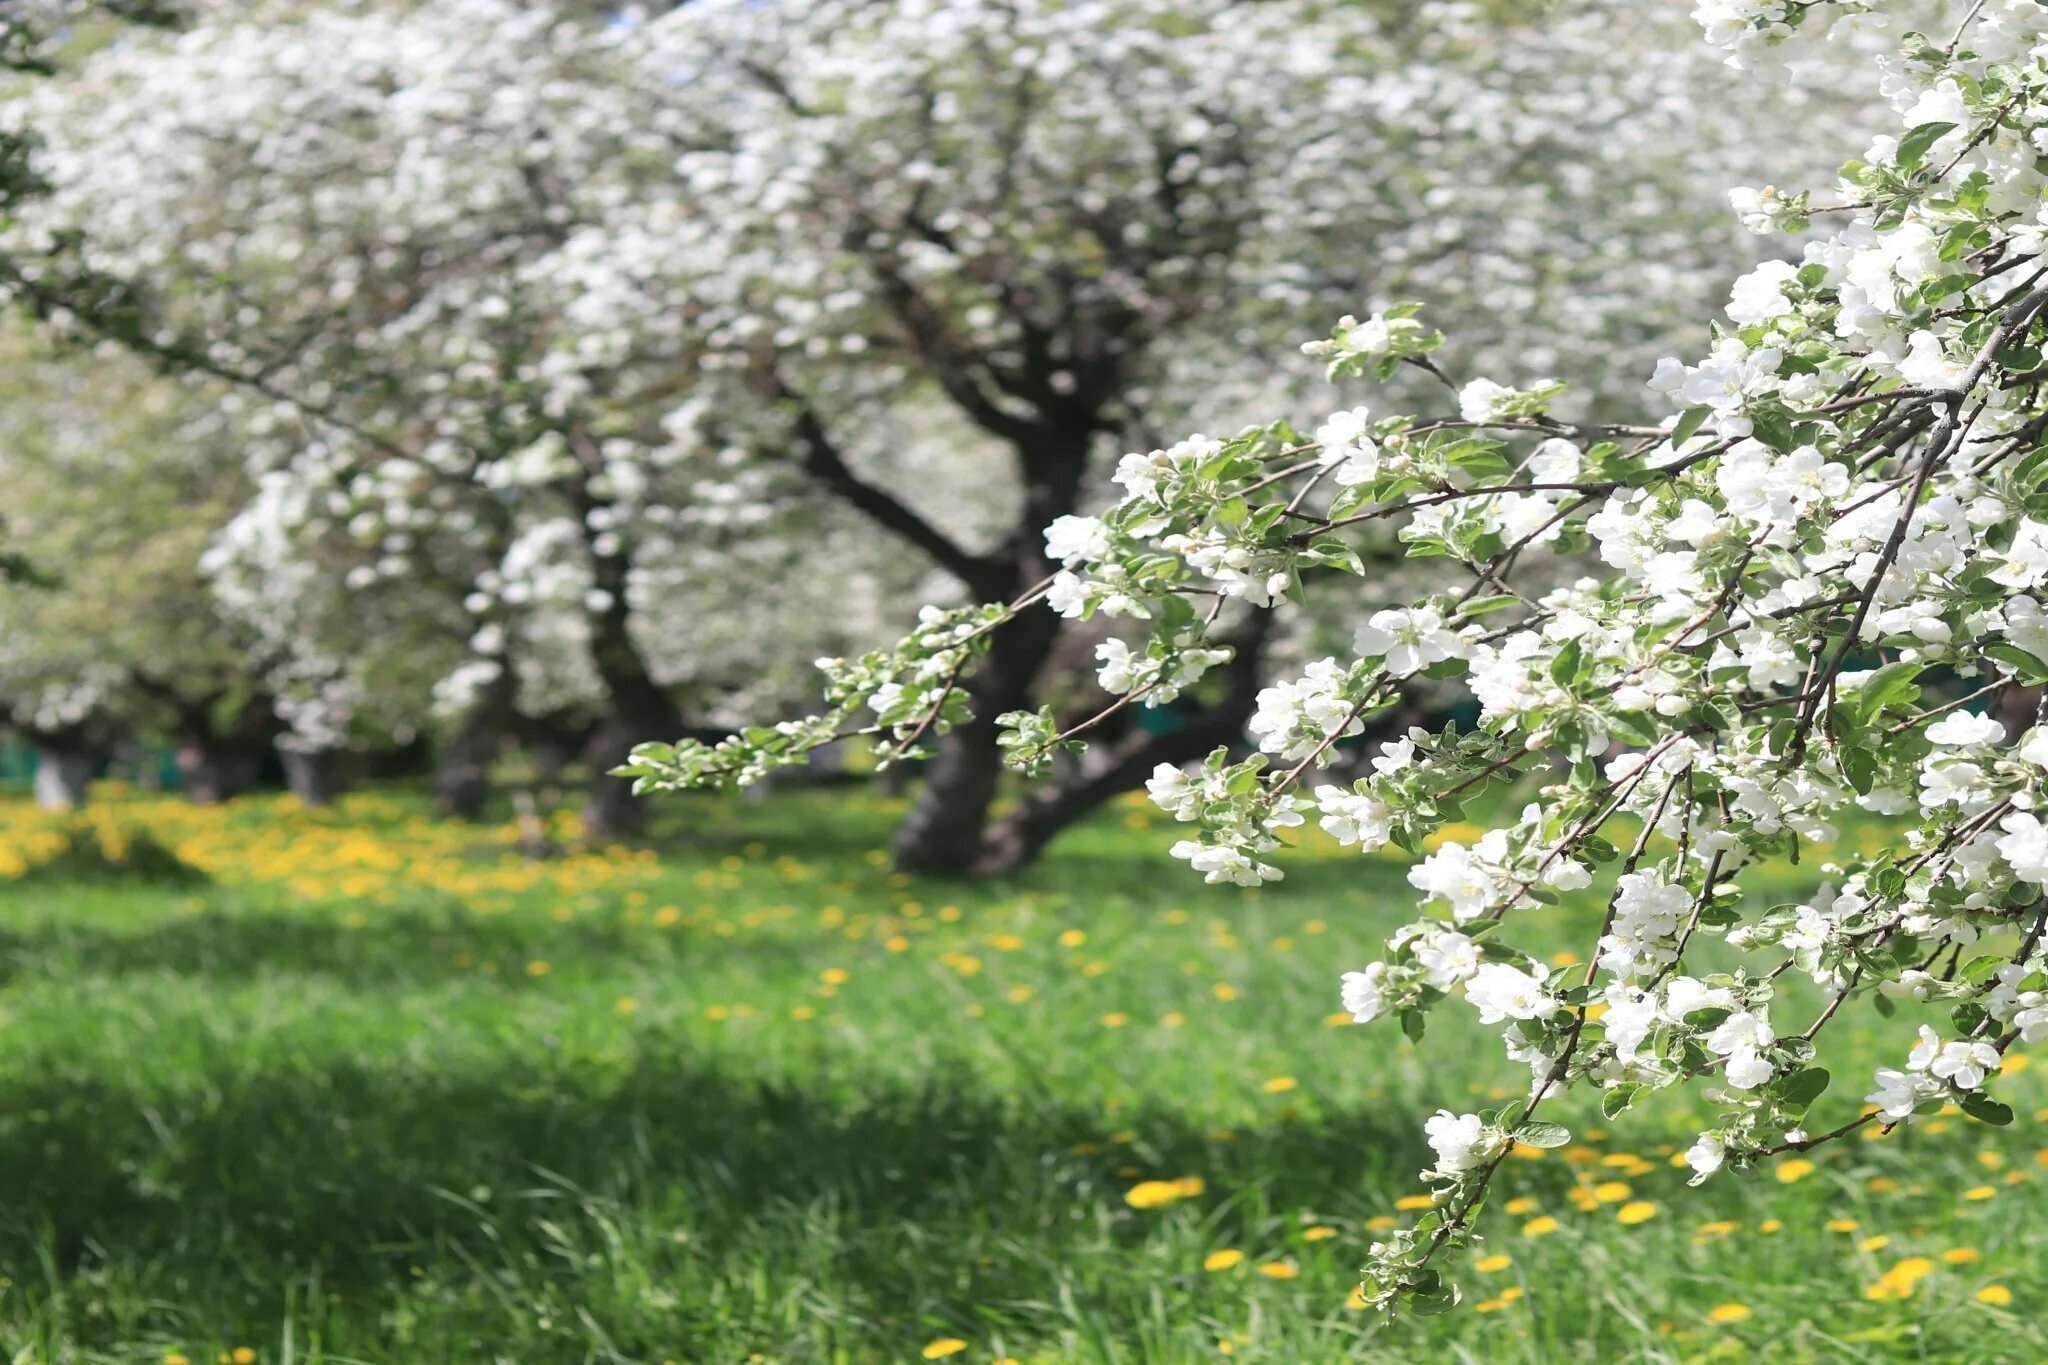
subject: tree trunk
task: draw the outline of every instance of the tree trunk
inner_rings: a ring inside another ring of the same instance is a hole
[[[254,779],[256,764],[244,745],[209,733],[188,731],[179,738],[177,757],[181,786],[187,800],[196,805],[207,806],[223,804],[246,789]]]
[[[1107,765],[1091,772],[1075,772],[1035,789],[1015,810],[989,828],[979,844],[971,871],[976,875],[999,875],[1020,869],[1036,859],[1057,835],[1118,795],[1141,787],[1160,763],[1180,766],[1204,758],[1217,747],[1237,742],[1256,707],[1263,651],[1273,623],[1272,611],[1258,611],[1233,641],[1237,652],[1228,667],[1228,691],[1220,701],[1190,716],[1180,728],[1156,735],[1134,735],[1116,747]]]
[[[1031,707],[1037,679],[1063,626],[1061,618],[1044,607],[1033,607],[993,634],[988,650],[965,688],[974,717],[939,739],[920,794],[897,833],[893,847],[895,866],[901,871],[950,875],[974,874],[978,867],[983,835],[1002,770],[996,718],[1005,712]]]
[[[435,808],[442,817],[474,822],[482,819],[492,791],[491,766],[510,722],[517,683],[509,661],[501,660],[500,674],[486,687],[474,707],[438,750],[434,782]]]
[[[87,799],[92,763],[91,753],[83,747],[44,741],[37,744],[37,764],[34,776],[34,795],[38,806],[47,811],[62,812],[82,806]]]
[[[592,616],[592,657],[607,692],[607,713],[593,728],[582,753],[588,772],[582,818],[586,833],[591,839],[606,840],[633,837],[645,831],[645,804],[632,794],[631,780],[610,776],[612,769],[626,762],[636,744],[652,740],[673,741],[683,730],[681,711],[655,678],[630,633],[626,589],[627,564],[621,557],[593,555],[597,583],[608,595],[608,607]]]
[[[307,808],[323,808],[332,804],[339,787],[338,755],[333,750],[308,750],[280,747],[279,758],[288,788]]]

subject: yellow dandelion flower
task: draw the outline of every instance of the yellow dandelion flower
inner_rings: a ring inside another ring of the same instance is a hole
[[[1033,987],[1021,984],[1010,987],[1007,992],[1007,998],[1014,1003],[1024,1003],[1032,999],[1035,992]]]
[[[1503,1289],[1498,1297],[1502,1302],[1511,1303],[1523,1298],[1525,1292],[1522,1286],[1510,1286]]]
[[[1299,1276],[1299,1270],[1294,1264],[1282,1261],[1264,1263],[1258,1267],[1259,1273],[1270,1278],[1281,1280],[1290,1280]]]
[[[1774,1234],[1781,1230],[1783,1225],[1780,1220],[1774,1218],[1763,1220],[1758,1226],[1758,1233],[1766,1235]]]
[[[1245,1252],[1234,1248],[1220,1250],[1210,1253],[1203,1262],[1203,1268],[1211,1273],[1227,1271],[1242,1263],[1245,1258]]]
[[[1895,1192],[1900,1188],[1898,1182],[1889,1178],[1881,1177],[1874,1177],[1866,1182],[1866,1189],[1874,1193],[1890,1193]]]
[[[1410,1211],[1426,1209],[1433,1207],[1435,1201],[1431,1196],[1418,1194],[1400,1197],[1395,1204],[1396,1210]]]
[[[1746,1321],[1753,1317],[1753,1312],[1748,1306],[1737,1302],[1730,1302],[1714,1306],[1706,1315],[1708,1321],[1717,1324],[1731,1324]]]
[[[1121,1012],[1111,1012],[1102,1016],[1100,1021],[1103,1027],[1111,1029],[1121,1028],[1129,1022],[1129,1016]]]
[[[1171,1029],[1178,1029],[1186,1024],[1186,1017],[1182,1012],[1168,1012],[1160,1018],[1161,1026]]]
[[[1602,1203],[1614,1203],[1628,1199],[1633,1190],[1626,1182],[1612,1181],[1598,1184],[1592,1189],[1593,1198]]]
[[[1860,1224],[1858,1220],[1851,1218],[1839,1218],[1830,1220],[1825,1223],[1826,1230],[1838,1232],[1852,1232],[1858,1230]]]
[[[1633,1201],[1622,1206],[1617,1212],[1616,1216],[1618,1221],[1626,1225],[1640,1224],[1656,1216],[1658,1212],[1658,1206],[1648,1201]]]
[[[1780,1183],[1793,1183],[1811,1174],[1816,1168],[1812,1161],[1802,1158],[1793,1158],[1779,1164],[1775,1170],[1776,1178]]]
[[[908,950],[911,945],[908,938],[900,934],[892,936],[885,941],[884,946],[890,953],[899,954]]]
[[[230,1359],[234,1365],[253,1365],[257,1358],[257,1352],[252,1348],[244,1346],[236,1348],[230,1353]]]
[[[1345,1308],[1353,1311],[1362,1310],[1370,1306],[1364,1295],[1362,1286],[1354,1285],[1345,1301]]]
[[[1161,1207],[1171,1203],[1182,1197],[1174,1181],[1151,1180],[1139,1183],[1126,1192],[1124,1198],[1127,1205],[1137,1209],[1149,1209]]]
[[[535,977],[546,976],[551,970],[551,965],[543,960],[529,961],[525,969],[528,975]]]
[[[1554,1217],[1543,1215],[1535,1218],[1524,1224],[1522,1230],[1525,1236],[1537,1237],[1554,1233],[1560,1226]]]
[[[622,1015],[631,1015],[639,1009],[639,1002],[635,997],[624,996],[617,999],[614,1006],[616,1012]]]
[[[1475,1305],[1475,1311],[1481,1313],[1489,1313],[1503,1310],[1509,1306],[1509,1301],[1498,1298],[1481,1301]]]
[[[1475,1269],[1482,1273],[1494,1273],[1508,1268],[1512,1263],[1512,1259],[1508,1254],[1497,1253],[1482,1258],[1475,1263]]]
[[[1520,1196],[1508,1201],[1504,1206],[1505,1212],[1511,1215],[1519,1216],[1535,1212],[1538,1207],[1538,1201],[1532,1196]]]
[[[1926,1257],[1909,1257],[1900,1261],[1882,1275],[1876,1283],[1866,1288],[1864,1297],[1875,1300],[1900,1299],[1911,1297],[1917,1288],[1918,1282],[1935,1269],[1935,1263]]]
[[[1994,1186],[1981,1185],[1964,1191],[1962,1196],[1964,1200],[1976,1202],[1993,1198],[1997,1192]]]
[[[1298,1082],[1296,1078],[1289,1076],[1282,1076],[1269,1079],[1262,1086],[1263,1092],[1271,1094],[1290,1092],[1298,1087]]]
[[[1869,1253],[1882,1249],[1890,1244],[1891,1239],[1885,1235],[1875,1235],[1863,1239],[1856,1245],[1859,1252]]]
[[[1239,998],[1241,994],[1238,988],[1228,982],[1217,982],[1210,988],[1215,999],[1222,1002],[1230,1002]]]
[[[1977,1291],[1974,1297],[1976,1301],[1993,1306],[2006,1306],[2012,1302],[2013,1296],[2009,1288],[2002,1285],[1988,1285]]]
[[[1938,1259],[1948,1264],[1969,1264],[1981,1260],[1983,1254],[1974,1248],[1958,1247],[1943,1251]]]
[[[1058,938],[1059,945],[1068,948],[1078,948],[1087,942],[1088,936],[1084,931],[1077,929],[1071,929],[1061,933]]]
[[[1171,1182],[1179,1196],[1183,1198],[1190,1198],[1202,1195],[1206,1189],[1206,1183],[1202,1177],[1192,1176],[1183,1176]]]
[[[1335,1238],[1338,1234],[1336,1229],[1324,1226],[1319,1226],[1306,1229],[1303,1234],[1303,1240],[1313,1242]]]
[[[922,1359],[934,1360],[952,1356],[968,1349],[968,1342],[958,1338],[940,1338],[926,1345],[921,1352]]]
[[[1369,1231],[1381,1232],[1392,1230],[1399,1225],[1399,1220],[1389,1215],[1377,1215],[1367,1220],[1364,1226]]]

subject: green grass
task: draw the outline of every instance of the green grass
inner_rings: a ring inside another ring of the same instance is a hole
[[[2024,1118],[2004,1131],[1957,1119],[1821,1151],[1803,1180],[1721,1178],[1690,1192],[1667,1155],[1686,1136],[1685,1096],[1605,1124],[1565,1110],[1589,1157],[1632,1153],[1656,1168],[1626,1181],[1657,1215],[1633,1227],[1567,1197],[1573,1182],[1619,1175],[1566,1153],[1508,1164],[1485,1249],[1513,1260],[1490,1274],[1463,1269],[1469,1302],[1448,1318],[1387,1324],[1344,1304],[1375,1220],[1419,1187],[1421,1117],[1439,1107],[1474,1108],[1525,1080],[1459,1006],[1446,1006],[1420,1049],[1389,1028],[1330,1027],[1338,972],[1363,963],[1412,903],[1396,862],[1318,853],[1260,896],[1204,887],[1164,855],[1170,829],[1121,809],[1073,836],[1023,879],[989,886],[904,881],[877,864],[893,813],[857,791],[669,804],[656,856],[583,857],[532,870],[508,852],[509,833],[433,826],[404,795],[360,797],[318,818],[265,798],[216,812],[117,798],[96,816],[110,829],[145,829],[214,879],[183,886],[68,851],[57,870],[1,883],[0,1344],[19,1361],[211,1361],[244,1347],[264,1362],[904,1362],[945,1337],[969,1343],[954,1360],[1084,1361],[2039,1360],[2048,1357],[2047,1172],[2036,1159],[2034,1075],[1997,1083]],[[1902,1056],[1912,1027],[1842,1020],[1837,1083],[1815,1124],[1854,1114],[1870,1066]],[[53,828],[15,801],[0,802],[0,872],[59,847]],[[1939,1263],[1907,1299],[1868,1300],[1864,1291],[1901,1258],[1978,1251],[1974,1264]],[[1203,1192],[1151,1210],[1125,1202],[1138,1180],[1200,1177]],[[1584,906],[1538,936],[1547,950],[1588,936]],[[1706,1313],[1731,1302],[1754,1316],[1718,1325]],[[2009,1308],[1974,1300],[1991,1283],[2012,1291]],[[1246,1259],[1212,1272],[1204,1260],[1229,1248]],[[1521,1231],[1539,1213],[1560,1225],[1547,1237]]]

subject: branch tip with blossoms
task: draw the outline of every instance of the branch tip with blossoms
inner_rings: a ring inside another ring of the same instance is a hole
[[[1491,1183],[1514,1145],[1557,1146],[1571,1135],[1536,1111],[1589,1091],[1607,1118],[1689,1085],[1717,1112],[1684,1153],[1693,1183],[1875,1126],[1888,1129],[1953,1102],[1982,1122],[2011,1123],[2012,1111],[1984,1091],[2012,1045],[2048,1038],[2048,976],[2038,964],[2048,872],[2048,724],[2016,732],[1982,708],[2048,683],[2048,332],[2048,11],[2029,0],[1970,4],[1943,44],[1912,34],[1883,66],[1894,125],[1843,171],[1844,226],[1741,278],[1702,358],[1663,361],[1650,381],[1670,415],[1655,427],[1588,428],[1551,417],[1557,385],[1454,378],[1413,307],[1345,320],[1308,350],[1346,382],[1423,367],[1457,397],[1455,415],[1332,411],[1306,436],[1285,423],[1122,458],[1119,500],[1099,518],[1065,517],[1048,531],[1050,609],[1123,626],[1101,649],[1100,682],[1125,705],[1165,702],[1228,656],[1218,638],[1230,615],[1270,609],[1363,568],[1363,537],[1390,525],[1409,560],[1443,562],[1442,589],[1361,621],[1348,656],[1323,658],[1261,693],[1244,759],[1221,747],[1192,771],[1162,766],[1147,787],[1188,833],[1172,850],[1213,883],[1277,880],[1286,840],[1312,818],[1342,846],[1401,850],[1427,913],[1393,933],[1383,959],[1342,978],[1342,1003],[1359,1023],[1392,1017],[1418,1043],[1434,1010],[1462,1000],[1530,1078],[1527,1097],[1500,1110],[1429,1118],[1436,1207],[1372,1247],[1362,1292],[1385,1311],[1443,1312],[1458,1300],[1442,1262],[1469,1244]],[[868,706],[900,738],[957,719],[960,652],[1028,602],[933,617],[897,651],[831,672],[839,709],[808,731],[726,751],[647,754],[634,773],[652,787],[769,765]],[[1876,14],[1877,0],[1703,0],[1697,16],[1734,65],[1777,68],[1788,44]],[[1829,1025],[1853,1009],[1914,1016],[1899,1068],[1879,1068],[1853,1115],[1811,1124],[1836,1086],[1821,1052]],[[1383,742],[1354,781],[1315,783],[1374,718],[1420,688],[1468,692],[1479,721]],[[1607,915],[1574,980],[1511,941],[1511,926],[1600,881]],[[1902,826],[1894,847],[1829,855],[1820,886],[1794,904],[1766,904],[1751,873],[1838,840],[1843,818],[1862,814]],[[1083,732],[1045,712],[1004,717],[1012,761],[1029,771]],[[1737,211],[1756,229],[1803,228],[1807,195],[1738,190]],[[1540,795],[1467,844],[1445,827],[1533,787]],[[1823,1003],[1804,1019],[1782,978],[1808,979]],[[1741,965],[1711,972],[1694,965],[1707,944]]]

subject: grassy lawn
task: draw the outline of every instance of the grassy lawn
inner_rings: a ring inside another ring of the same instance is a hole
[[[1579,1142],[1511,1167],[1490,1211],[1486,1270],[1465,1269],[1468,1303],[1448,1318],[1385,1323],[1347,1306],[1353,1268],[1427,1163],[1420,1118],[1505,1097],[1527,1076],[1453,1003],[1418,1050],[1391,1028],[1333,1024],[1338,972],[1362,964],[1411,903],[1398,862],[1313,847],[1262,895],[1205,887],[1166,857],[1167,823],[1127,805],[1073,836],[1025,878],[984,886],[891,876],[879,852],[895,812],[858,791],[667,803],[657,848],[521,861],[510,830],[436,824],[404,793],[361,794],[318,816],[266,797],[211,811],[116,795],[91,815],[116,846],[145,829],[208,879],[110,874],[60,851],[61,830],[17,799],[0,800],[0,1179],[0,1346],[18,1361],[825,1362],[988,1361],[2040,1360],[2048,1357],[2048,1177],[2036,1074],[1996,1082],[2022,1122],[2000,1131],[1957,1116],[1690,1192],[1670,1156],[1686,1140],[1687,1096],[1670,1096],[1611,1125],[1560,1109]],[[1814,1113],[1816,1128],[1854,1114],[1872,1066],[1904,1056],[1911,1018],[1873,1029],[1845,1016],[1836,1086]],[[1594,922],[1583,905],[1547,927],[1546,949],[1585,948]]]

